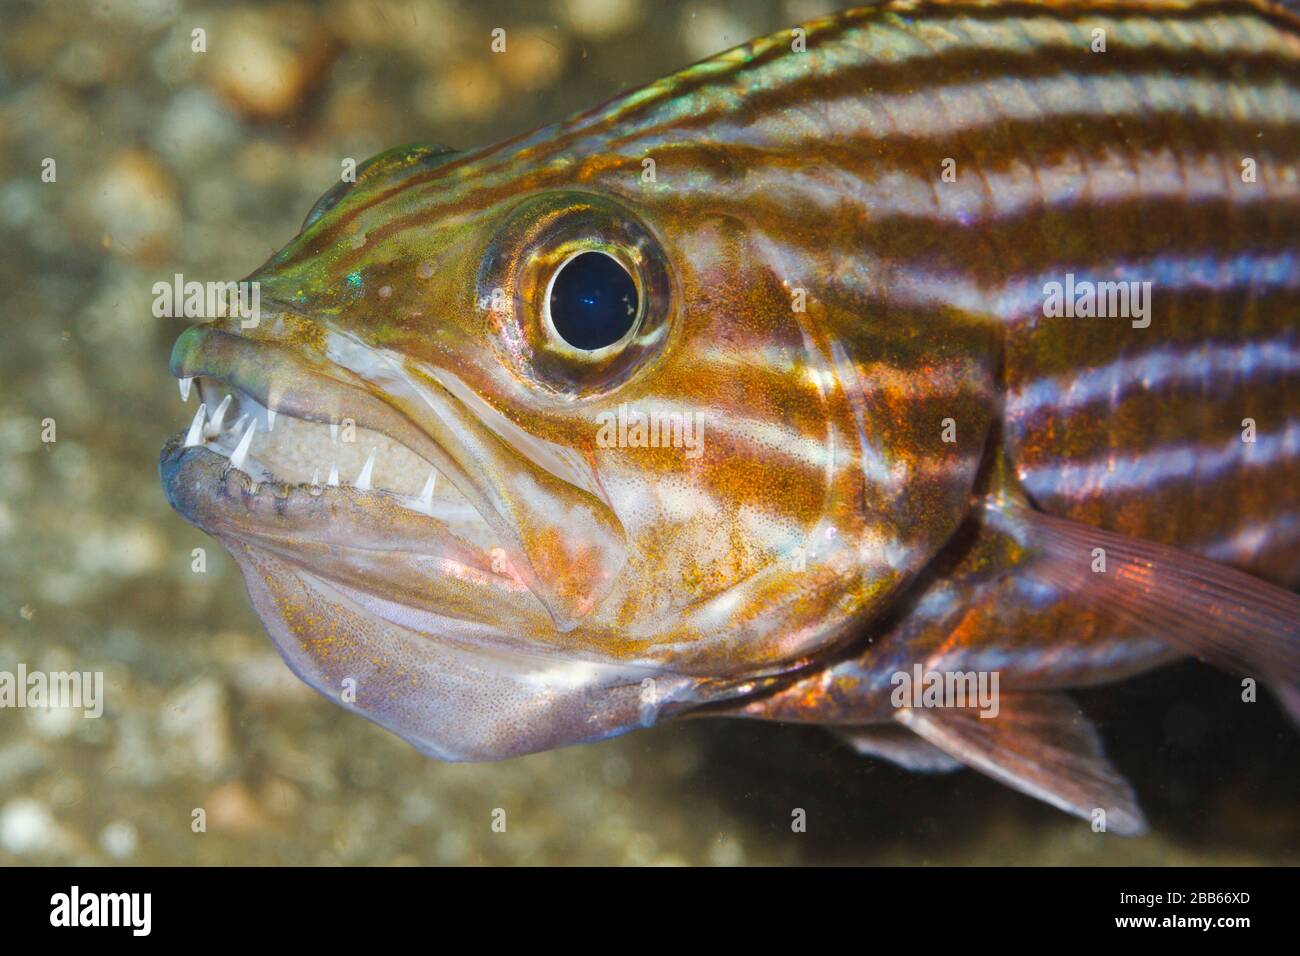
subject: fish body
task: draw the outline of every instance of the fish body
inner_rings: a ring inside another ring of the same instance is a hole
[[[1264,0],[1027,3],[893,0],[753,41],[560,124],[472,153],[417,146],[384,152],[318,202],[299,235],[252,276],[270,309],[253,328],[223,321],[187,330],[173,352],[173,374],[197,381],[205,412],[163,448],[160,470],[172,505],[231,549],[277,648],[309,684],[404,737],[444,759],[494,759],[602,737],[688,713],[828,725],[859,750],[926,771],[969,765],[1076,814],[1109,811],[1112,830],[1139,832],[1142,812],[1063,688],[1119,679],[1189,653],[1261,678],[1293,706],[1300,666],[1300,432],[1300,17]],[[968,675],[986,707],[925,697],[930,675]]]

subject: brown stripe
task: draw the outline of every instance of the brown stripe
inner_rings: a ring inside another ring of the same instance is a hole
[[[742,76],[785,58],[810,55],[789,53],[788,32],[746,45],[748,49],[762,49],[752,60],[738,62],[733,69],[723,71],[696,69],[651,86],[663,86],[663,93],[639,101],[640,90],[623,96],[613,104],[589,112],[556,129],[554,135],[516,153],[495,148],[487,153],[454,161],[441,168],[413,176],[402,185],[365,198],[367,202],[347,208],[346,216],[340,215],[340,225],[371,206],[381,203],[399,188],[407,188],[429,180],[461,176],[479,181],[488,180],[497,169],[506,168],[512,163],[526,158],[537,163],[569,146],[575,139],[592,135],[596,127],[618,123],[629,126],[631,119],[654,106],[672,102],[731,78]],[[1005,20],[1019,16],[1030,19],[1049,17],[1058,20],[1090,11],[1096,17],[1096,8],[1066,6],[1047,8],[1017,4],[997,4],[989,7],[954,3],[925,3],[916,5],[909,29],[923,23],[947,22],[955,18],[970,17]],[[1103,16],[1110,20],[1181,17],[1191,20],[1220,15],[1223,11],[1261,13],[1255,5],[1247,3],[1216,4],[1174,10],[1162,5],[1133,5],[1104,10]],[[864,23],[863,29],[872,29],[872,21],[897,9],[908,9],[908,5],[886,4],[876,8],[864,8],[831,20],[820,21],[808,38],[824,44]],[[807,96],[802,83],[780,86],[773,95]],[[503,158],[495,167],[470,169],[471,159],[480,161],[494,154]],[[925,72],[931,76],[944,71],[927,58]],[[698,123],[717,118],[705,111],[694,111]],[[685,129],[690,127],[677,119],[662,128]],[[747,100],[763,95],[755,90],[747,90]],[[653,127],[628,134],[641,136],[653,131]],[[1101,61],[1112,54],[1091,55],[1090,59]],[[837,71],[837,85],[853,90],[853,83],[839,84]],[[880,64],[874,62],[866,67],[880,70]],[[623,109],[617,104],[625,103],[631,108]]]

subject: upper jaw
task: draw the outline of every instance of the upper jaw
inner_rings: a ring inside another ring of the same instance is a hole
[[[221,478],[235,471],[253,493],[266,489],[284,501],[297,492],[319,497],[343,486],[368,494],[377,503],[398,504],[417,515],[457,525],[473,544],[487,546],[487,524],[448,477],[458,469],[454,461],[409,421],[359,384],[348,381],[347,369],[312,368],[283,346],[257,342],[209,327],[193,327],[181,335],[172,351],[171,370],[180,382],[183,397],[196,390],[200,405],[190,426],[164,448],[164,460],[179,460],[188,454],[217,456],[225,460]]]

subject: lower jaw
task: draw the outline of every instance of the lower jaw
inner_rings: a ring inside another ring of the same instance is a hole
[[[184,436],[177,434],[162,447],[159,461],[160,477],[169,502],[187,520],[211,534],[273,541],[292,535],[296,544],[349,545],[364,547],[370,544],[398,550],[405,544],[426,548],[440,541],[448,547],[458,547],[460,556],[472,558],[484,552],[450,533],[445,522],[413,509],[408,497],[341,484],[284,482],[232,466],[230,459],[204,445],[186,446]]]
[[[190,523],[230,545],[270,552],[287,563],[414,612],[484,624],[523,628],[519,633],[533,631],[545,618],[531,592],[515,578],[494,572],[490,550],[456,536],[439,518],[417,513],[393,495],[353,487],[293,485],[257,480],[230,465],[229,460],[203,446],[185,447],[182,434],[165,443],[159,458],[160,477],[169,503]]]
[[[697,680],[632,665],[576,659],[564,645],[548,643],[551,621],[538,600],[517,581],[493,573],[489,559],[445,530],[435,518],[416,515],[376,494],[348,488],[261,487],[218,454],[203,447],[187,447],[178,435],[162,448],[159,467],[167,498],[184,518],[223,541],[241,569],[251,601],[282,657],[300,678],[333,701],[397,733],[424,752],[448,760],[494,760],[600,738],[651,722],[689,699]],[[656,699],[646,704],[643,681],[655,677]]]

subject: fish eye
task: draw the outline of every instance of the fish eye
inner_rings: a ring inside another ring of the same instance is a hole
[[[552,277],[544,308],[548,325],[568,346],[585,351],[594,351],[614,345],[625,338],[635,326],[639,313],[639,296],[634,277],[616,258],[602,251],[582,251],[571,256],[561,264]]]
[[[637,375],[650,371],[669,341],[677,297],[669,259],[659,239],[635,209],[609,197],[579,191],[558,191],[531,195],[507,208],[494,226],[479,263],[473,300],[483,318],[488,338],[504,366],[529,386],[574,400],[605,395]]]

